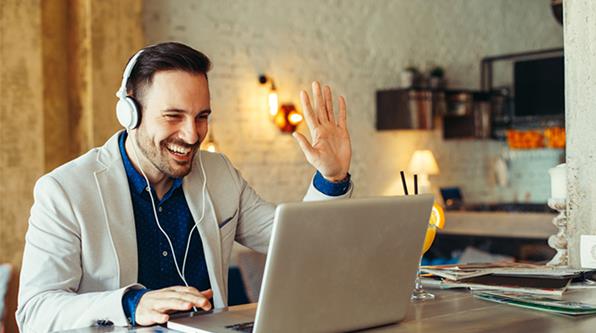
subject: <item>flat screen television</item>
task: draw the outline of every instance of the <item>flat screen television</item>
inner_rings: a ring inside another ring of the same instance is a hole
[[[552,57],[532,60],[516,61],[514,64],[514,118],[564,118],[564,60],[563,56]]]

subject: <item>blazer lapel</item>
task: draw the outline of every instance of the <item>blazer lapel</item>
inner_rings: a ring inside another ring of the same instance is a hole
[[[214,293],[214,299],[215,307],[220,308],[226,306],[227,302],[227,289],[223,277],[221,246],[221,241],[217,221],[208,188],[205,194],[205,210],[203,219],[200,222],[203,208],[203,180],[197,169],[184,178],[183,189],[190,210],[202,240],[203,248],[207,267],[212,289]]]
[[[118,260],[118,280],[121,287],[137,282],[138,276],[138,265],[136,231],[131,196],[126,174],[123,166],[118,144],[118,136],[122,132],[118,132],[101,148],[97,159],[102,167],[94,173],[95,179],[103,206],[105,220]]]

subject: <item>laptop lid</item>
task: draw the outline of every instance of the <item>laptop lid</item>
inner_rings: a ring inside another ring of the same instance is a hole
[[[397,322],[404,317],[413,287],[425,232],[434,199],[432,195],[370,198],[281,204],[277,209],[255,321],[254,332],[321,332],[354,330]]]
[[[282,204],[277,208],[255,321],[254,332],[316,332],[349,331],[373,327],[396,322],[404,317],[414,285],[415,276],[421,253],[423,239],[434,199],[431,194],[403,197],[389,197]],[[254,304],[227,309],[216,309],[210,313],[196,313],[178,318],[171,318],[167,327],[185,332],[233,332],[232,326],[254,321],[255,317]]]

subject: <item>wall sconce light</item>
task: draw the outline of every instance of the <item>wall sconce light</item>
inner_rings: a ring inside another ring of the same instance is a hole
[[[259,81],[261,85],[269,84],[268,101],[268,109],[272,120],[277,127],[284,133],[291,133],[295,131],[297,126],[303,121],[303,115],[298,111],[293,103],[285,103],[280,106],[276,87],[272,78],[263,74],[259,76]]]

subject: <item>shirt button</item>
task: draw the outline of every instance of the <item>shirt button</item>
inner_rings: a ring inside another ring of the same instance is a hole
[[[163,208],[160,206],[159,208],[158,206],[158,211],[161,212],[162,212]]]
[[[167,251],[163,251],[162,254],[165,258],[168,254],[168,252]]]

